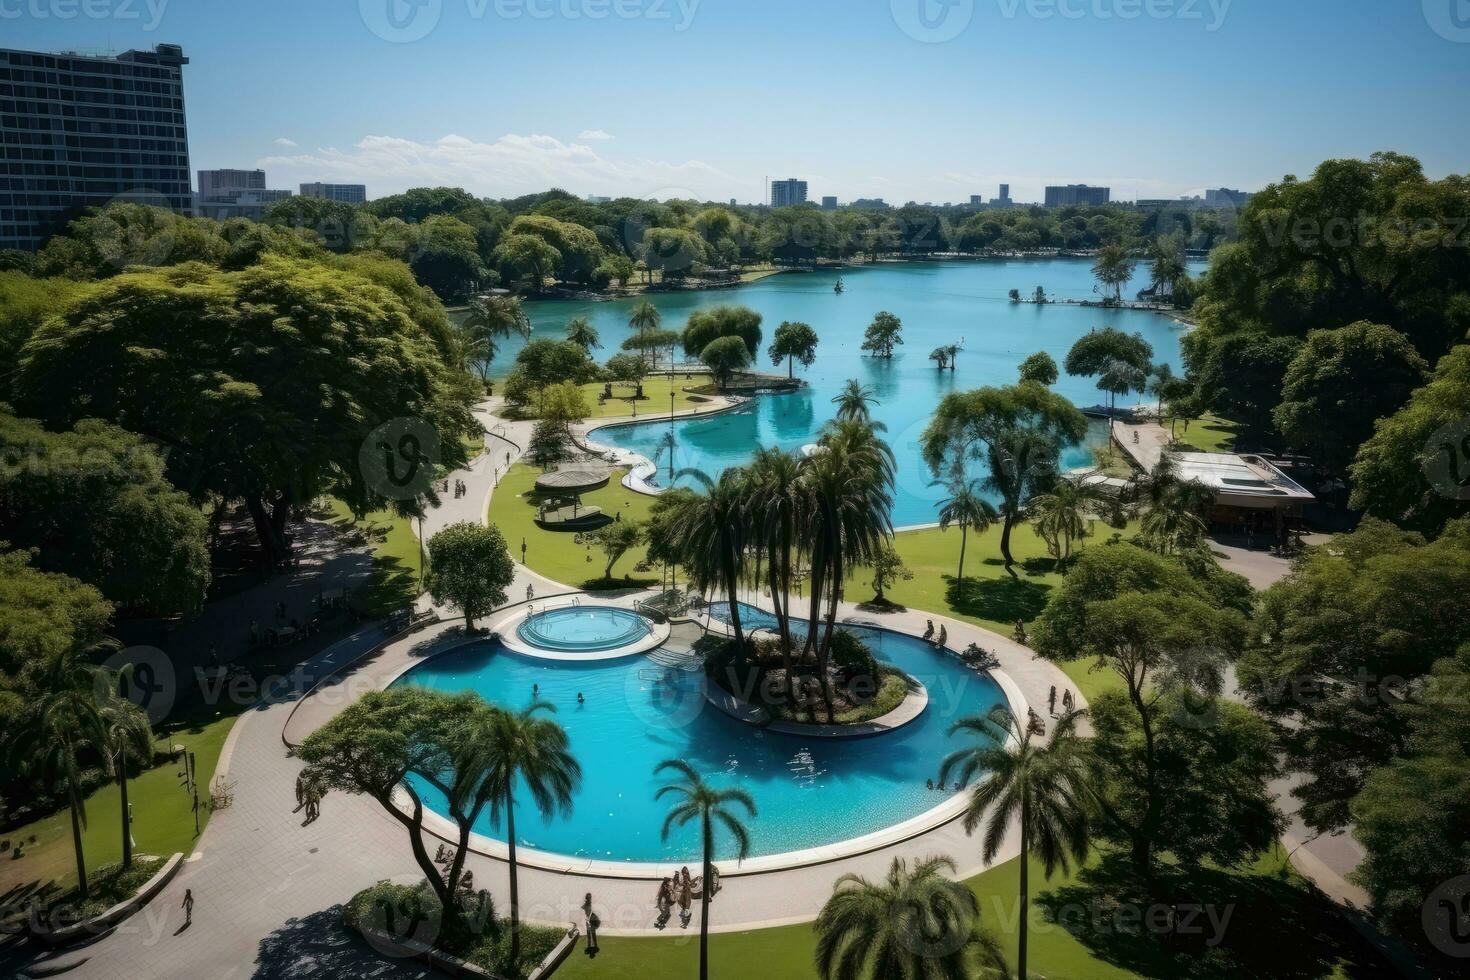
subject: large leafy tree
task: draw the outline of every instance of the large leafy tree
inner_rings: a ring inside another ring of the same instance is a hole
[[[545,215],[522,215],[514,218],[507,232],[506,240],[521,236],[535,237],[543,242],[557,253],[556,273],[565,281],[581,284],[589,282],[604,256],[604,250],[596,235],[592,230],[572,222],[564,221]]]
[[[18,363],[19,354],[23,346],[46,319],[63,309],[74,295],[83,287],[74,280],[64,278],[36,279],[20,271],[0,271],[0,401],[8,401],[11,380]]]
[[[1076,341],[1066,357],[1065,369],[1069,375],[1098,377],[1097,387],[1108,394],[1110,409],[1114,406],[1118,395],[1144,390],[1153,354],[1152,346],[1139,334],[1127,334],[1109,326],[1100,330],[1094,329]]]
[[[1025,503],[1039,487],[1048,486],[1056,478],[1058,457],[1064,445],[1080,442],[1086,434],[1086,418],[1066,399],[1037,384],[1023,383],[1015,386],[991,387],[947,395],[938,406],[921,440],[922,455],[936,477],[965,472],[970,460],[984,460],[989,472],[980,489],[999,495],[1002,524],[1001,550],[1008,567],[1015,563],[1010,548],[1011,529],[1025,517]]]
[[[1058,379],[1058,367],[1051,355],[1043,351],[1028,356],[1021,364],[1019,368],[1020,379],[1023,383],[1029,381],[1038,383],[1048,387],[1055,384]]]
[[[741,338],[734,336],[727,336],[715,339],[705,346],[700,355],[700,360],[710,372],[718,388],[725,388],[736,374],[750,365],[751,359],[749,349]]]
[[[1012,826],[1018,824],[1020,852],[1017,974],[1027,977],[1029,925],[1029,865],[1032,858],[1040,860],[1048,880],[1059,870],[1068,874],[1073,862],[1084,863],[1090,850],[1090,810],[1093,796],[1085,744],[1078,734],[1079,712],[1069,710],[1058,720],[1048,741],[1043,742],[1003,706],[996,706],[988,716],[964,718],[952,727],[951,734],[972,737],[973,744],[950,753],[941,764],[939,779],[945,785],[953,773],[963,787],[972,783],[963,823],[967,835],[983,829],[982,856],[987,865],[993,863]]]
[[[1272,411],[1279,402],[1286,372],[1301,347],[1301,340],[1295,337],[1281,337],[1258,332],[1251,333],[1241,332],[1224,336],[1187,358],[1202,403],[1222,417],[1238,422],[1248,437],[1259,440],[1274,431]]]
[[[758,355],[762,338],[761,315],[746,307],[722,305],[694,312],[690,317],[682,335],[685,353],[690,356],[700,356],[712,342],[727,337],[739,337],[747,349],[748,358],[754,360]]]
[[[757,816],[756,804],[750,794],[738,788],[717,788],[708,783],[690,764],[681,759],[667,759],[656,767],[655,774],[668,774],[670,780],[657,790],[656,799],[670,797],[673,803],[662,826],[662,836],[666,841],[672,830],[697,821],[700,829],[702,876],[699,979],[709,980],[708,949],[709,911],[715,879],[713,861],[716,827],[720,828],[734,839],[738,859],[743,860],[749,855],[750,839],[744,820]]]
[[[70,650],[91,648],[102,642],[114,608],[96,588],[61,574],[44,572],[30,566],[31,554],[22,551],[0,552],[0,723],[13,719],[40,690],[47,665]]]
[[[888,311],[880,311],[866,329],[861,349],[878,358],[889,359],[893,357],[895,347],[904,343],[902,336],[902,324],[900,318]]]
[[[983,928],[979,898],[964,883],[955,881],[956,862],[946,857],[928,857],[917,862],[911,871],[904,858],[895,858],[881,883],[851,872],[840,877],[813,927],[817,935],[816,967],[821,980],[865,980],[869,978],[925,978],[929,980],[959,980],[974,977],[1010,977],[1009,970],[995,938]]]
[[[1410,737],[1407,713],[1397,710],[1440,659],[1450,658],[1470,637],[1470,612],[1462,598],[1470,591],[1470,519],[1452,520],[1434,542],[1370,518],[1352,533],[1309,551],[1283,580],[1263,593],[1249,649],[1238,665],[1239,682],[1255,708],[1279,722],[1291,766],[1307,777],[1294,792],[1303,802],[1302,816],[1312,828],[1324,831],[1338,829],[1350,822],[1350,803],[1372,772],[1402,753]]]
[[[773,365],[779,365],[783,359],[788,362],[788,377],[794,377],[794,363],[799,362],[805,367],[809,367],[815,360],[818,338],[815,332],[808,324],[798,321],[784,321],[777,329],[772,343],[767,352]]]
[[[38,567],[90,582],[118,605],[165,613],[192,612],[201,607],[210,578],[205,515],[166,479],[164,461],[154,446],[141,437],[96,420],[82,420],[73,431],[50,433],[35,422],[0,412],[0,539],[18,547],[35,549]]]
[[[1312,451],[1318,463],[1334,474],[1343,474],[1361,445],[1371,436],[1376,422],[1397,412],[1424,380],[1428,366],[1405,335],[1380,324],[1358,322],[1335,330],[1313,331],[1289,365],[1281,388],[1281,401],[1272,413],[1277,427],[1289,444]]]
[[[465,377],[449,368],[436,344],[393,291],[362,275],[308,261],[267,257],[254,267],[226,274],[195,264],[123,274],[93,289],[34,334],[23,350],[16,388],[23,402],[54,428],[97,416],[143,436],[165,448],[172,481],[197,500],[210,496],[245,500],[268,558],[285,552],[284,528],[290,509],[329,491],[365,511],[376,499],[358,465],[359,450],[375,427],[405,415],[423,419],[438,431],[445,465],[461,463],[466,455],[459,436],[476,431]]]
[[[543,292],[547,280],[553,276],[561,262],[561,254],[540,236],[523,233],[506,234],[500,241],[492,254],[492,259],[499,270],[504,282],[526,281],[533,293]]]
[[[473,630],[475,618],[486,615],[507,601],[507,590],[514,580],[514,564],[504,537],[497,527],[461,521],[441,530],[428,541],[429,569],[426,584],[434,601],[458,609],[465,618],[466,630]]]
[[[1377,423],[1373,435],[1359,447],[1349,474],[1354,491],[1349,506],[1381,518],[1436,534],[1449,518],[1467,513],[1465,495],[1470,482],[1470,428],[1465,422],[1470,399],[1470,344],[1455,347],[1440,360],[1429,383],[1415,391],[1402,409]]]

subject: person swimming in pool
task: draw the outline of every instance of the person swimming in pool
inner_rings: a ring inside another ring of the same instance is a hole
[[[578,692],[577,697],[577,702],[580,704],[585,704],[585,697],[582,692]]]

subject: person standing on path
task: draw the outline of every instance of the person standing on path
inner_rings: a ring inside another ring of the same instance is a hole
[[[192,890],[187,888],[181,906],[185,912],[185,919],[184,928],[188,928],[192,922],[192,914],[194,906],[194,899],[192,895]]]
[[[1050,688],[1048,701],[1049,709],[1049,713],[1055,716],[1055,709],[1057,698],[1057,688],[1053,684]]]
[[[600,924],[600,919],[593,909],[591,892],[585,894],[582,907],[586,924],[586,933],[587,937],[586,950],[587,955],[594,956],[599,950],[597,935],[597,930]]]

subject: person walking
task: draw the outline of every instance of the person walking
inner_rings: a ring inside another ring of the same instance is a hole
[[[188,928],[192,922],[192,914],[194,907],[194,900],[191,889],[186,889],[181,906],[185,912],[185,919],[184,928]]]
[[[687,928],[692,917],[692,881],[688,867],[684,866],[679,874],[678,889],[678,904],[680,908],[681,926]]]
[[[586,952],[588,956],[595,956],[599,949],[597,935],[597,930],[601,921],[593,909],[591,892],[587,892],[582,907],[586,924],[586,933],[587,937]]]
[[[1071,691],[1068,688],[1064,693],[1062,702],[1064,710],[1069,712],[1073,709],[1074,701]]]
[[[1056,712],[1055,709],[1057,698],[1057,688],[1053,684],[1050,688],[1048,701],[1049,709],[1049,713],[1055,716]]]

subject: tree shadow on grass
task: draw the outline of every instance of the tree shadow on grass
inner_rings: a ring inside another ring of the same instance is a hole
[[[1328,900],[1283,876],[1197,867],[1161,866],[1153,892],[1141,886],[1125,854],[1110,852],[1095,865],[1081,871],[1074,882],[1037,896],[1036,903],[1047,922],[1068,932],[1099,959],[1147,977],[1310,979],[1331,977],[1366,978],[1389,975],[1389,966],[1333,909]],[[1168,917],[1173,906],[1177,929],[1171,931]]]
[[[253,977],[262,980],[355,980],[369,976],[376,980],[419,980],[439,975],[424,966],[408,961],[387,957],[374,950],[342,924],[342,908],[337,906],[300,918],[292,918],[259,942]]]
[[[1013,623],[1018,620],[1029,622],[1039,615],[1053,586],[1009,577],[995,579],[967,577],[961,582],[946,574],[946,600],[950,608],[961,615],[1003,623]]]

